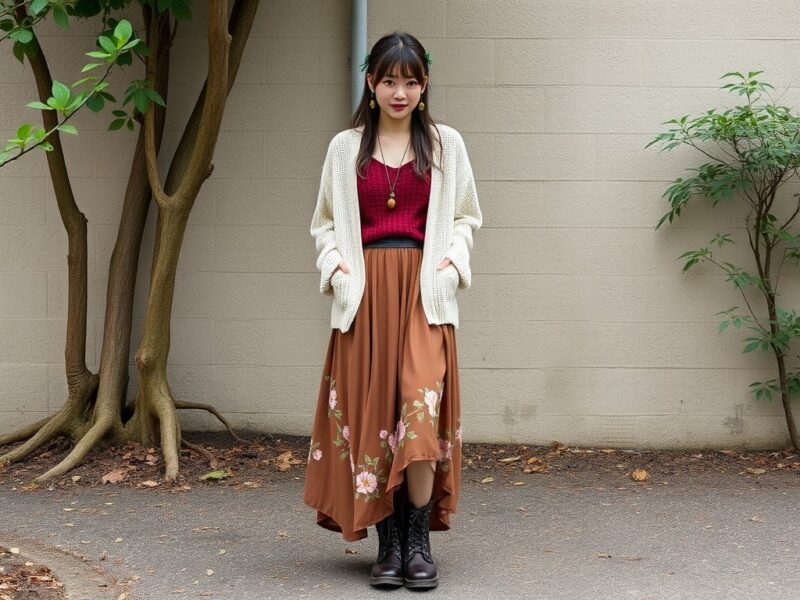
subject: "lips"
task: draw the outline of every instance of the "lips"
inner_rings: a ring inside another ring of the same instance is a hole
[[[398,104],[392,104],[391,106],[396,109],[402,109],[406,107],[408,105]]]

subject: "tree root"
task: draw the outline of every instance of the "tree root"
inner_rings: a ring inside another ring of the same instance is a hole
[[[62,411],[49,418],[46,423],[42,426],[24,443],[20,446],[0,456],[0,465],[7,463],[17,462],[25,458],[45,444],[62,434],[64,425],[67,421],[67,411]]]
[[[177,401],[176,399],[175,404],[176,409],[194,409],[207,411],[216,417],[226,428],[229,433],[240,443],[245,443],[247,441],[237,435],[229,423],[216,408],[211,405],[186,401]]]
[[[75,446],[64,459],[45,473],[35,479],[36,482],[41,483],[50,479],[61,476],[79,464],[90,450],[108,433],[112,425],[111,419],[98,419],[89,429],[84,436],[79,439]]]
[[[4,435],[0,436],[0,447],[27,440],[36,433],[52,419],[54,415],[51,415],[39,421],[22,427],[17,430]]]
[[[187,448],[199,454],[208,460],[210,466],[214,468],[218,466],[218,462],[215,456],[211,452],[199,445],[191,443],[184,439],[181,439],[181,444]]]

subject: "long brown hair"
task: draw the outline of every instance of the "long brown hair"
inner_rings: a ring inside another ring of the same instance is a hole
[[[397,69],[403,77],[415,78],[421,85],[429,72],[425,50],[421,43],[410,33],[396,31],[379,39],[371,49],[365,74],[362,96],[359,104],[351,119],[350,128],[364,127],[359,151],[356,161],[356,170],[359,177],[364,177],[366,167],[372,156],[376,141],[380,109],[376,106],[375,110],[369,107],[371,92],[365,75],[371,73],[376,86],[390,70]],[[441,135],[430,114],[429,94],[430,84],[428,82],[419,100],[425,103],[425,110],[413,109],[411,119],[411,143],[414,149],[414,173],[423,179],[427,170],[433,166],[433,153],[434,139],[432,128],[436,131],[440,153],[437,168],[441,168]]]

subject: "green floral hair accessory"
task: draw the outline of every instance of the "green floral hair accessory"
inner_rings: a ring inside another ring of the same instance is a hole
[[[364,72],[368,67],[370,59],[370,55],[371,54],[367,53],[360,67],[360,71]],[[429,68],[433,62],[430,52],[426,52],[424,58]]]
[[[360,67],[360,69],[362,72],[366,70],[368,66],[370,58],[370,54],[368,52],[365,56],[364,60]]]

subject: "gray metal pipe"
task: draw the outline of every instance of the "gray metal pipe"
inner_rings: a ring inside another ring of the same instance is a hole
[[[351,114],[356,110],[363,91],[365,73],[361,72],[360,67],[367,52],[367,6],[368,0],[352,0],[351,51]]]

